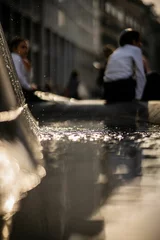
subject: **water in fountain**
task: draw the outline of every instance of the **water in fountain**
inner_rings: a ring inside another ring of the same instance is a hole
[[[45,174],[44,164],[42,151],[42,147],[38,138],[38,125],[37,123],[31,114],[25,102],[21,87],[16,74],[11,57],[2,28],[0,25],[0,186],[1,184],[0,193],[0,215],[6,219],[10,219],[10,217],[17,209],[17,202],[23,195],[25,193],[38,185]],[[6,233],[5,229],[7,225],[6,225],[2,232]]]

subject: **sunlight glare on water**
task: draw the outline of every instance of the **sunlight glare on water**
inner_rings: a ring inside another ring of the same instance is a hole
[[[147,165],[147,161],[148,155],[154,161],[158,162],[158,159],[160,159],[160,127],[155,125],[139,126],[135,129],[129,128],[131,129],[121,129],[117,127],[113,128],[108,127],[103,121],[78,121],[80,120],[70,121],[69,120],[62,122],[46,123],[46,125],[42,126],[40,130],[40,140],[43,142],[52,142],[52,147],[56,146],[60,142],[66,145],[70,143],[70,142],[85,143],[87,144],[92,142],[94,145],[98,143],[102,146],[100,147],[103,148],[103,144],[107,144],[107,148],[112,150],[116,152],[116,155],[122,155],[126,156],[127,152],[127,147],[131,146],[133,148],[137,148],[142,150],[142,154],[146,160],[142,163],[142,167]],[[55,147],[57,153],[58,151],[58,147]]]
[[[62,166],[65,174],[69,171],[68,177],[75,174],[77,181],[80,186],[85,183],[85,190],[88,191],[90,177],[93,177],[95,186],[106,184],[112,188],[112,193],[108,199],[104,197],[108,191],[106,186],[102,200],[103,204],[97,212],[90,216],[90,219],[103,219],[105,227],[104,229],[106,237],[104,240],[128,239],[139,240],[144,239],[155,240],[153,226],[154,222],[153,219],[158,217],[156,214],[155,209],[159,212],[159,205],[158,201],[160,193],[159,191],[160,185],[160,127],[155,125],[137,125],[137,128],[122,129],[118,127],[112,128],[107,126],[104,121],[76,121],[53,122],[41,127],[41,133],[40,137],[42,142],[46,143],[47,149],[51,157],[52,166],[57,168]],[[145,234],[144,227],[147,223],[149,234]],[[65,184],[64,190],[67,192],[67,185]],[[80,193],[75,190],[75,195]],[[89,175],[87,167],[89,163]],[[126,230],[126,224],[128,224],[128,228]],[[98,240],[102,238],[94,238]],[[69,162],[71,165],[68,167]],[[76,190],[76,182],[75,187]]]
[[[41,141],[50,140],[55,140],[60,141],[58,140],[66,141],[64,140],[77,141],[95,141],[110,142],[119,141],[123,140],[124,136],[128,136],[128,139],[136,141],[138,143],[143,143],[144,148],[146,144],[153,144],[152,140],[159,139],[160,137],[160,133],[158,132],[159,128],[158,126],[152,126],[147,127],[147,129],[140,128],[135,130],[129,129],[121,129],[117,127],[113,128],[111,128],[107,127],[103,121],[94,121],[90,122],[86,121],[72,121],[68,120],[68,121],[61,122],[47,123],[43,126],[42,127],[40,131],[40,139]]]
[[[31,161],[27,151],[26,150],[22,144],[22,143],[17,140],[16,142],[12,143],[6,142],[8,141],[1,140],[0,143],[0,181],[1,185],[0,192],[1,199],[0,212],[2,214],[14,214],[12,213],[16,210],[15,207],[15,203],[21,198],[21,194],[22,194],[28,191],[39,184],[40,182],[40,178],[44,176],[45,172],[44,168],[41,166],[39,166],[36,171],[35,168]]]

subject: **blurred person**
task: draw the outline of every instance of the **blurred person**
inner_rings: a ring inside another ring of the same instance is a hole
[[[13,38],[10,44],[10,48],[11,54],[16,71],[25,97],[27,101],[34,101],[41,100],[36,96],[34,94],[35,90],[37,90],[37,86],[35,84],[31,84],[30,82],[31,72],[31,65],[27,57],[28,57],[28,51],[29,51],[26,39],[20,37],[17,37]]]
[[[52,85],[50,80],[46,80],[44,87],[44,91],[47,92],[52,92]]]
[[[98,76],[96,80],[97,85],[99,89],[100,95],[101,98],[105,97],[103,95],[105,94],[103,93],[104,91],[104,84],[103,79],[105,71],[108,61],[108,60],[110,56],[114,51],[115,50],[114,46],[110,44],[106,44],[103,48],[103,53],[104,59],[103,63],[100,63],[99,68]]]
[[[31,63],[29,59],[28,58],[28,54],[27,55],[23,57],[23,62],[27,71],[28,71],[29,77],[29,83],[31,83],[33,87],[34,85],[36,89],[37,87],[37,85],[33,83],[32,84],[33,78],[33,68]],[[29,40],[25,39],[27,40],[25,40],[28,48],[28,53],[29,51],[30,47]]]
[[[151,70],[148,59],[143,55],[143,61],[144,71],[146,75],[151,72]]]
[[[71,98],[79,99],[78,89],[79,85],[79,74],[77,70],[73,70],[70,75],[70,76],[67,86],[65,90],[65,96]]]
[[[107,100],[107,103],[120,102],[124,102],[131,101],[135,99],[137,100],[141,100],[146,82],[146,79],[144,70],[142,53],[141,49],[141,41],[139,32],[130,28],[129,28],[122,31],[119,38],[119,47],[111,54],[106,67],[104,78],[105,99]]]
[[[156,100],[160,100],[160,90],[159,92],[160,86],[160,74],[158,72],[154,71],[151,70],[148,59],[144,56],[143,59],[144,67],[147,81],[145,86],[142,98],[143,101]]]

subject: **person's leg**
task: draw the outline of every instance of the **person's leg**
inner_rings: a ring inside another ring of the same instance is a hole
[[[107,103],[122,102],[132,101],[135,97],[135,93],[136,81],[131,78],[129,79],[122,79],[115,81],[110,82],[106,82],[104,86],[105,98],[107,102]]]
[[[160,100],[160,74],[156,72],[152,72],[146,75],[147,82],[144,90],[144,91],[142,99],[143,101],[154,100]]]

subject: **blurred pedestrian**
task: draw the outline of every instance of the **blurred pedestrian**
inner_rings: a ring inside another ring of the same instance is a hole
[[[113,52],[115,50],[114,46],[110,44],[106,44],[103,48],[103,61],[98,64],[98,78],[97,76],[96,82],[98,89],[97,88],[98,93],[97,93],[100,98],[104,98],[104,80],[103,82],[104,75],[108,60],[110,56]]]
[[[16,37],[14,38],[13,38],[10,44],[10,49],[13,61],[18,77],[19,80],[25,97],[27,101],[37,101],[38,99],[34,94],[35,90],[37,90],[37,86],[35,84],[31,84],[30,82],[31,74],[31,65],[28,59],[28,51],[29,51],[26,39],[20,37]]]
[[[147,79],[146,86],[145,86],[142,98],[143,101],[156,100],[160,100],[160,74],[158,72],[154,71],[152,71],[149,65],[149,63],[146,57],[144,55],[143,60],[145,70],[146,78]]]
[[[52,92],[52,85],[50,80],[46,80],[44,87],[44,91],[47,92]]]
[[[79,99],[78,91],[79,81],[79,75],[77,71],[78,70],[73,70],[70,75],[70,76],[67,86],[65,90],[65,96],[71,98]]]
[[[139,32],[130,28],[125,30],[120,34],[119,41],[119,47],[111,55],[108,62],[105,72],[104,80],[105,90],[105,98],[108,103],[117,102],[122,102],[131,101],[135,99],[141,100],[146,82],[146,79],[144,71],[143,61],[141,47],[141,41]]]

